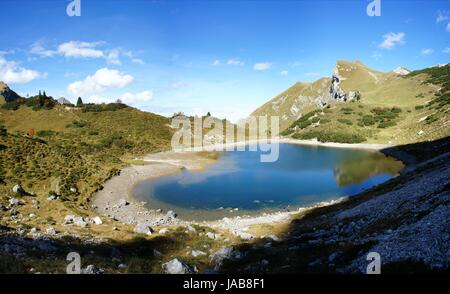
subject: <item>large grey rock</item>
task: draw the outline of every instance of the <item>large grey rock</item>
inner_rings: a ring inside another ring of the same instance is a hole
[[[151,235],[153,231],[151,227],[145,224],[137,224],[134,229],[134,232],[140,234],[142,234]]]
[[[26,194],[25,190],[23,188],[20,184],[16,184],[13,188],[12,191],[17,195],[21,196]]]
[[[232,247],[223,247],[214,253],[210,256],[210,260],[216,265],[215,268],[216,270],[222,265],[223,261],[228,259],[232,260],[235,259],[239,259],[243,257],[242,253],[240,251],[236,250]]]
[[[199,250],[193,250],[192,249],[191,254],[193,257],[203,256],[207,254],[207,253],[204,252]]]
[[[50,227],[46,229],[46,233],[49,235],[56,235],[56,230],[52,227]]]
[[[233,230],[232,233],[237,236],[241,238],[242,239],[246,240],[250,240],[256,237],[255,236],[255,235],[241,231],[242,230]]]
[[[97,225],[101,225],[103,223],[100,217],[97,216],[92,219],[93,223]]]
[[[176,258],[164,264],[163,263],[162,267],[165,273],[170,274],[190,274],[194,273],[194,269],[189,265],[180,259]]]
[[[74,215],[66,215],[64,219],[64,224],[69,224],[73,223],[73,221],[75,217]]]
[[[129,202],[125,199],[122,198],[121,200],[120,198],[116,206],[119,208],[129,205]]]
[[[16,206],[20,204],[20,200],[16,198],[13,198],[9,199],[9,204],[11,207]]]
[[[177,217],[177,214],[173,211],[171,210],[167,212],[166,216],[167,218],[171,218],[173,219]]]
[[[83,228],[87,226],[87,222],[84,221],[83,217],[76,217],[73,219],[73,223],[78,226],[80,227],[84,227]]]

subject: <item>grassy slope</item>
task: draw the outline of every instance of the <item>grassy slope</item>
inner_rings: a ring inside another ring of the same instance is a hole
[[[169,149],[171,131],[168,125],[169,119],[153,114],[143,112],[130,108],[92,113],[84,113],[79,109],[67,109],[61,106],[57,106],[50,110],[33,111],[30,107],[21,106],[19,110],[13,111],[2,109],[0,113],[0,120],[6,127],[9,134],[5,137],[0,137],[0,144],[4,147],[0,150],[2,177],[6,185],[0,185],[3,194],[10,195],[10,189],[15,183],[20,183],[27,189],[34,192],[40,197],[46,197],[49,190],[58,190],[69,206],[84,205],[91,194],[101,187],[102,183],[114,174],[127,163],[130,158],[137,155]],[[37,135],[33,138],[29,138],[23,135],[30,129],[34,129]],[[74,193],[69,190],[73,187],[77,188],[78,192]]]
[[[436,139],[448,135],[448,128],[446,124],[448,117],[448,108],[438,109],[424,106],[437,97],[443,96],[439,92],[442,82],[436,78],[431,81],[429,73],[432,69],[413,73],[407,76],[400,76],[390,73],[382,73],[370,69],[358,62],[349,62],[339,61],[337,65],[338,73],[343,78],[340,86],[347,92],[359,90],[362,97],[359,102],[351,103],[333,103],[329,109],[325,109],[314,116],[322,119],[318,122],[298,132],[337,132],[352,134],[362,134],[369,143],[386,143],[399,144]],[[371,125],[361,125],[360,120],[367,115],[373,115],[373,108],[387,108],[395,107],[402,110],[393,121],[393,125],[381,129],[378,123]],[[448,66],[439,71],[438,77],[448,77]],[[441,102],[441,106],[446,105]]]

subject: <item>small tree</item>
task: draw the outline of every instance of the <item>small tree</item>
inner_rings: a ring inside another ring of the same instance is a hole
[[[78,99],[76,105],[78,107],[82,107],[83,106],[83,102],[81,98],[82,97],[78,97]]]
[[[6,126],[0,125],[0,136],[2,136],[2,137],[7,135],[7,129],[4,127]]]
[[[211,115],[211,113],[209,111],[206,116],[210,117]]]

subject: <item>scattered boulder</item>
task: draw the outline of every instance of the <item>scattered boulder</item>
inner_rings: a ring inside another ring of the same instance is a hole
[[[207,254],[207,253],[204,252],[199,250],[193,250],[192,249],[191,254],[193,257],[203,256]]]
[[[142,234],[151,235],[153,231],[151,227],[145,224],[137,224],[134,229],[134,232],[140,234]]]
[[[167,212],[166,215],[167,218],[171,218],[173,219],[177,217],[177,214],[173,211],[171,210]]]
[[[11,207],[16,206],[20,204],[20,200],[16,198],[13,198],[9,199],[9,204]]]
[[[164,234],[169,233],[169,229],[165,228],[163,228],[159,230],[159,234]]]
[[[211,232],[207,232],[206,235],[208,238],[215,240],[217,237],[215,233]]]
[[[242,253],[239,251],[232,247],[223,247],[214,253],[210,256],[210,260],[216,265],[215,269],[218,269],[222,264],[224,260],[228,259],[232,260],[235,259],[239,259],[243,257]]]
[[[196,232],[196,229],[190,225],[189,225],[186,227],[187,231],[192,232]]]
[[[244,232],[240,230],[233,230],[232,233],[237,236],[241,238],[242,239],[246,240],[250,240],[255,238],[255,235],[245,232]]]
[[[100,217],[97,216],[92,219],[93,223],[97,225],[101,225],[103,223]]]
[[[26,192],[20,184],[16,184],[13,188],[12,190],[14,194],[21,196],[28,194]]]
[[[32,202],[32,207],[35,209],[39,209],[40,208],[39,203],[37,200],[33,199]]]
[[[88,224],[84,221],[83,217],[76,217],[73,219],[73,223],[78,226],[81,227],[86,227],[87,225]]]
[[[120,198],[116,206],[119,208],[129,205],[129,202],[125,199],[122,198],[121,200]]]
[[[70,215],[66,215],[64,219],[64,224],[69,224],[73,223],[73,221],[75,217],[76,216]]]
[[[56,230],[52,227],[50,227],[46,229],[46,233],[49,235],[55,235],[57,234]]]
[[[163,263],[162,267],[165,273],[170,274],[190,274],[194,273],[194,269],[189,265],[180,259],[176,258],[164,264]]]
[[[56,195],[50,195],[47,199],[47,201],[52,201],[58,198],[57,197]]]

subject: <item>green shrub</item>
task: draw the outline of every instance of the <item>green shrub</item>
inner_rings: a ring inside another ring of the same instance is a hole
[[[424,108],[424,105],[416,105],[415,108],[415,110],[419,110]]]
[[[393,126],[397,125],[396,124],[396,122],[394,121],[387,121],[379,123],[378,128],[385,128]]]
[[[41,130],[37,132],[37,136],[42,137],[49,137],[55,135],[55,132],[50,130]]]
[[[3,109],[15,111],[19,109],[20,107],[20,103],[17,101],[10,101],[12,102],[8,102],[2,105],[2,107]]]
[[[7,136],[7,130],[5,126],[1,125],[0,126],[0,136]]]
[[[332,120],[325,118],[321,118],[320,120],[320,124],[324,124],[332,122],[330,121]]]
[[[83,105],[82,110],[82,112],[94,112],[111,111],[115,111],[120,109],[127,108],[128,106],[124,104],[120,103],[111,103],[109,104],[87,104]]]
[[[73,121],[72,124],[67,125],[66,127],[69,128],[82,128],[86,126],[87,126],[88,123],[84,121]]]
[[[352,133],[348,133],[336,131],[318,131],[314,130],[314,131],[303,132],[298,134],[293,135],[293,138],[300,139],[308,140],[312,139],[317,138],[318,141],[323,142],[349,143],[360,143],[366,141],[365,137],[359,134]]]
[[[364,115],[362,118],[362,124],[365,126],[369,126],[374,125],[376,121],[375,122],[375,117],[371,115]]]
[[[352,121],[351,121],[348,119],[338,119],[338,122],[349,125],[353,125]]]

